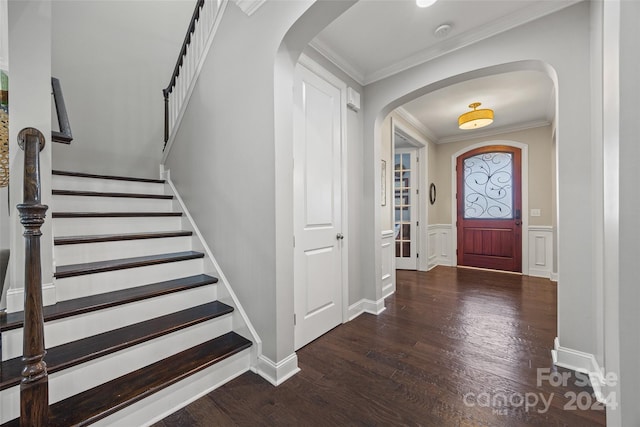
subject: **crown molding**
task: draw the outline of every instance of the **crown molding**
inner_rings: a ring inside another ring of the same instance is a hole
[[[463,141],[468,140],[492,136],[535,128],[552,125],[548,120],[538,120],[534,121],[516,124],[515,125],[499,127],[491,129],[476,131],[462,135],[455,135],[441,138],[437,143],[440,144]]]
[[[267,0],[233,0],[236,4],[246,15],[250,16],[258,10]]]
[[[552,2],[546,1],[536,2],[529,7],[514,12],[479,28],[461,34],[447,39],[443,42],[410,56],[396,63],[365,76],[364,83],[366,85],[380,80],[459,49],[522,25],[558,11],[577,3],[582,0],[568,0],[567,2],[557,1]]]
[[[316,51],[358,83],[359,85],[363,86],[364,76],[363,74],[350,64],[350,62],[334,52],[328,45],[316,38],[309,43],[309,46]]]
[[[394,110],[398,115],[400,117],[406,121],[415,128],[429,141],[438,144],[439,140],[433,131],[430,129],[423,123],[410,113],[403,107],[399,107]]]
[[[441,43],[417,53],[380,70],[367,74],[353,66],[349,61],[337,54],[325,43],[321,41],[316,37],[310,44],[314,49],[360,84],[364,86],[398,73],[446,54],[542,17],[556,12],[577,3],[582,0],[569,0],[567,1],[547,1],[535,2],[532,6],[515,12],[474,30],[469,31],[454,37],[447,39]],[[249,1],[247,0],[235,0],[239,1]]]

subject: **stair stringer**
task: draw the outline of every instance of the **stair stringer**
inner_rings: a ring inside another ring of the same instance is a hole
[[[204,273],[216,276],[219,280],[217,284],[218,288],[218,300],[234,308],[232,315],[232,323],[233,331],[244,337],[250,339],[253,343],[249,350],[251,354],[250,359],[250,367],[253,372],[260,372],[257,370],[259,357],[262,355],[262,342],[257,332],[253,326],[246,312],[241,305],[228,280],[224,274],[184,202],[177,190],[170,177],[170,170],[161,172],[162,178],[166,180],[166,185],[168,185],[172,195],[174,195],[174,201],[177,205],[176,208],[183,212],[183,229],[193,232],[193,250],[205,253],[204,265]]]

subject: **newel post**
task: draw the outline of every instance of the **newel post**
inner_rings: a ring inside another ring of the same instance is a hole
[[[21,426],[32,426],[37,427],[46,426],[48,421],[48,377],[46,365],[43,359],[46,353],[44,341],[44,326],[42,296],[41,260],[40,245],[41,229],[48,206],[41,204],[41,193],[39,153],[44,147],[45,139],[41,132],[33,128],[24,128],[18,135],[18,144],[24,151],[24,202],[18,205],[21,223],[24,227],[25,251],[24,325],[23,330],[23,359],[22,381],[20,387],[21,414],[20,419]]]

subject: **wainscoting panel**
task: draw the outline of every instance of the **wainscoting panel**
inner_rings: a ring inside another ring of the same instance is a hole
[[[381,254],[382,260],[382,294],[384,298],[394,293],[396,288],[395,281],[395,267],[394,234],[393,230],[386,230],[382,232]]]
[[[430,269],[438,265],[453,266],[453,254],[451,248],[451,224],[432,224],[428,226],[428,243],[429,247],[428,256],[429,269]]]
[[[528,230],[529,236],[529,275],[539,277],[551,278],[553,265],[553,231],[551,226],[530,226]]]

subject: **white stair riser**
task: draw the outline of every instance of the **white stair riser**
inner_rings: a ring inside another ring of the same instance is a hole
[[[137,182],[116,180],[76,177],[52,175],[52,189],[83,191],[114,192],[140,193],[149,194],[165,194],[165,184]]]
[[[94,426],[150,426],[174,412],[211,392],[251,369],[250,348],[239,353],[217,363],[166,388],[95,423]]]
[[[167,253],[186,251],[192,250],[192,240],[191,236],[182,236],[180,237],[163,238],[117,241],[111,242],[89,243],[65,245],[56,245],[54,251],[55,261],[57,266],[92,262]]]
[[[13,419],[19,417],[20,399],[20,393],[19,386],[15,386],[10,388],[0,391],[0,423],[4,423]]]
[[[77,196],[57,195],[53,195],[52,211],[57,212],[169,212],[173,211],[173,200],[169,199],[135,198],[110,197]]]
[[[55,280],[57,300],[61,301],[130,288],[146,284],[175,279],[203,273],[203,259],[195,259],[135,268],[63,278]]]
[[[115,217],[111,218],[55,218],[53,221],[53,232],[55,237],[82,235],[115,234],[142,232],[169,231],[174,231],[182,229],[182,217]]]
[[[49,403],[54,403],[153,363],[228,332],[231,330],[230,318],[223,316],[158,338],[82,364],[50,375],[49,380]],[[19,404],[8,408],[2,408],[2,420],[9,420],[19,416]],[[7,390],[11,395],[14,388],[19,390],[19,385]],[[1,394],[3,402],[5,398],[5,390]]]
[[[158,297],[106,309],[45,323],[45,347],[49,348],[112,330],[200,305],[217,299],[217,285],[206,285],[191,290],[178,292]],[[4,361],[22,355],[22,338],[23,330],[20,328],[4,332],[3,336],[2,357]]]

